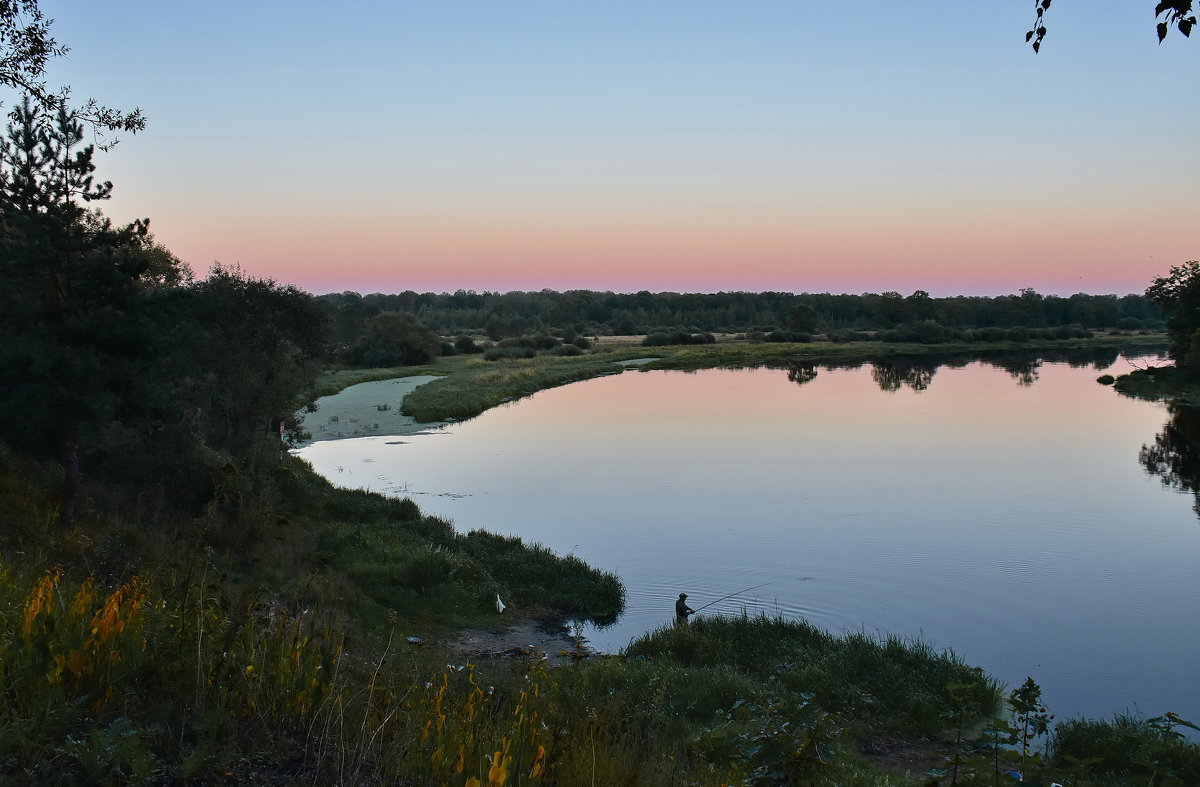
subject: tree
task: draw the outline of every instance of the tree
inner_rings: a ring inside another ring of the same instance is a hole
[[[101,105],[94,99],[90,99],[80,108],[71,111],[69,89],[50,90],[44,79],[45,69],[51,58],[65,55],[70,49],[55,40],[50,31],[52,20],[46,18],[39,8],[37,0],[0,0],[0,84],[16,89],[42,109],[52,112],[59,110],[70,111],[74,118],[89,125],[98,133],[106,131],[126,131],[134,134],[145,128],[146,121],[139,108],[126,112]]]
[[[48,97],[41,79],[50,57],[60,56],[66,53],[67,48],[58,44],[49,32],[51,20],[47,20],[38,8],[36,0],[0,0],[0,84],[15,88],[35,97],[44,105]]]
[[[818,333],[823,326],[823,321],[819,313],[810,305],[801,303],[792,307],[788,313],[788,328],[792,331],[806,333]]]
[[[16,89],[34,104],[47,111],[68,111],[78,121],[88,124],[99,135],[106,131],[122,131],[137,133],[145,128],[146,120],[139,108],[126,112],[102,105],[94,99],[90,99],[81,107],[71,109],[69,88],[51,90],[44,81],[45,69],[51,58],[65,55],[70,49],[55,40],[50,31],[52,21],[43,15],[36,0],[0,0],[0,84]]]
[[[152,252],[147,219],[118,228],[86,204],[109,198],[113,184],[94,181],[93,145],[83,146],[83,123],[62,104],[51,110],[27,96],[15,110],[0,145],[0,309],[0,401],[13,416],[0,421],[0,437],[36,456],[57,458],[64,472],[61,519],[71,521],[80,484],[79,444],[108,420],[138,407],[140,370],[155,343],[144,309],[143,290],[171,276],[162,266],[171,264]]]
[[[176,296],[183,302],[176,306],[172,342],[174,348],[168,376],[195,423],[201,439],[243,468],[253,466],[264,457],[277,457],[279,447],[278,424],[311,402],[311,383],[321,368],[328,344],[329,328],[327,315],[311,295],[291,285],[281,285],[272,280],[247,276],[240,269],[217,265],[203,281],[182,289]]]
[[[1197,18],[1194,13],[1194,0],[1162,0],[1155,5],[1155,17],[1159,20],[1156,26],[1158,39],[1161,44],[1173,26],[1186,37],[1190,37],[1190,32],[1197,23]],[[1051,6],[1052,0],[1034,0],[1035,20],[1033,26],[1026,34],[1025,41],[1030,43],[1035,53],[1039,52],[1047,31],[1044,23],[1046,14]]]
[[[441,353],[441,339],[415,316],[406,312],[381,312],[370,319],[366,324],[366,331],[350,348],[350,357],[353,363],[370,367],[413,365],[433,362]]]
[[[1156,278],[1145,294],[1147,299],[1161,310],[1166,319],[1170,342],[1169,355],[1180,369],[1200,371],[1200,261],[1193,260],[1171,268],[1168,276]]]

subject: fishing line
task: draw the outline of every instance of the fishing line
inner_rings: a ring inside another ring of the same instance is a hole
[[[731,593],[705,605],[695,610],[694,609],[693,615],[707,608],[730,598],[774,583],[773,581],[764,583]],[[796,578],[795,581],[807,581],[815,579],[810,576]]]
[[[695,614],[707,608],[737,595],[745,593],[774,583],[771,582],[764,583],[731,593],[705,605],[694,611]]]

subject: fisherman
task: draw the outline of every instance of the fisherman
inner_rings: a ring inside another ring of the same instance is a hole
[[[681,593],[675,605],[676,621],[677,624],[688,624],[688,615],[695,614],[694,610],[687,606],[686,600],[687,598],[687,593]]]

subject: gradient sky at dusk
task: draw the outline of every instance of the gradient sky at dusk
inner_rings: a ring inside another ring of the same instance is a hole
[[[779,0],[457,1],[326,3],[43,0],[56,36],[73,51],[51,67],[50,82],[71,84],[77,97],[146,111],[150,127],[99,158],[100,175],[117,186],[106,212],[119,221],[149,215],[156,237],[202,274],[215,260],[317,292],[586,289],[708,292],[723,290],[1005,294],[1029,286],[1045,293],[1138,293],[1172,265],[1199,257],[1200,163],[1194,153],[1200,114],[1195,88],[1200,45],[1177,34],[1156,43],[1152,0],[1059,0],[1049,13],[1049,37],[1036,57],[1022,40],[1033,19],[1033,0],[813,3]]]

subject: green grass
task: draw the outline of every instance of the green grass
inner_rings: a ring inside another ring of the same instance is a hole
[[[1149,719],[1126,714],[1116,716],[1110,721],[1082,719],[1069,719],[1056,725],[1051,744],[1052,764],[1062,772],[1071,773],[1073,779],[1086,778],[1085,783],[1104,785],[1131,784],[1200,785],[1200,745],[1183,738],[1168,716]]]
[[[953,342],[938,344],[894,343],[877,341],[840,343],[827,342],[797,343],[772,343],[720,342],[716,344],[671,348],[644,348],[648,350],[666,350],[661,360],[648,364],[647,368],[690,369],[771,365],[791,361],[828,362],[879,359],[895,356],[929,356],[1060,350],[1095,347],[1132,346],[1166,346],[1166,334],[1139,334],[1135,335],[1098,335],[1091,338],[1018,342]]]
[[[769,681],[786,693],[811,695],[821,707],[867,724],[934,734],[945,727],[945,715],[954,706],[946,685],[954,682],[972,684],[971,701],[984,714],[999,706],[1000,688],[995,680],[962,662],[951,652],[937,651],[923,641],[889,636],[878,638],[859,633],[832,635],[805,621],[762,616],[700,618],[685,626],[665,626],[632,642],[624,652],[627,657],[674,665],[686,669],[729,667],[761,683]]]
[[[411,500],[392,498],[364,491],[336,489],[314,474],[302,461],[291,458],[280,473],[294,517],[314,533],[317,540],[312,559],[321,562],[323,575],[357,592],[356,613],[373,622],[381,622],[389,610],[417,617],[437,627],[496,624],[495,597],[499,593],[518,615],[523,608],[565,616],[607,618],[617,615],[624,607],[624,587],[615,575],[592,568],[574,556],[558,556],[543,546],[479,531],[460,533],[442,519],[423,515]]]
[[[404,399],[403,412],[421,422],[468,418],[501,404],[556,386],[621,371],[615,363],[621,355],[608,353],[594,354],[580,356],[563,356],[541,355],[527,359],[509,359],[490,361],[474,356],[468,362],[455,364],[452,373],[417,388]]]
[[[360,383],[387,380],[414,375],[446,373],[433,370],[429,367],[380,367],[362,369],[356,368],[328,370],[319,375],[313,385],[313,398],[333,395],[346,388]]]

